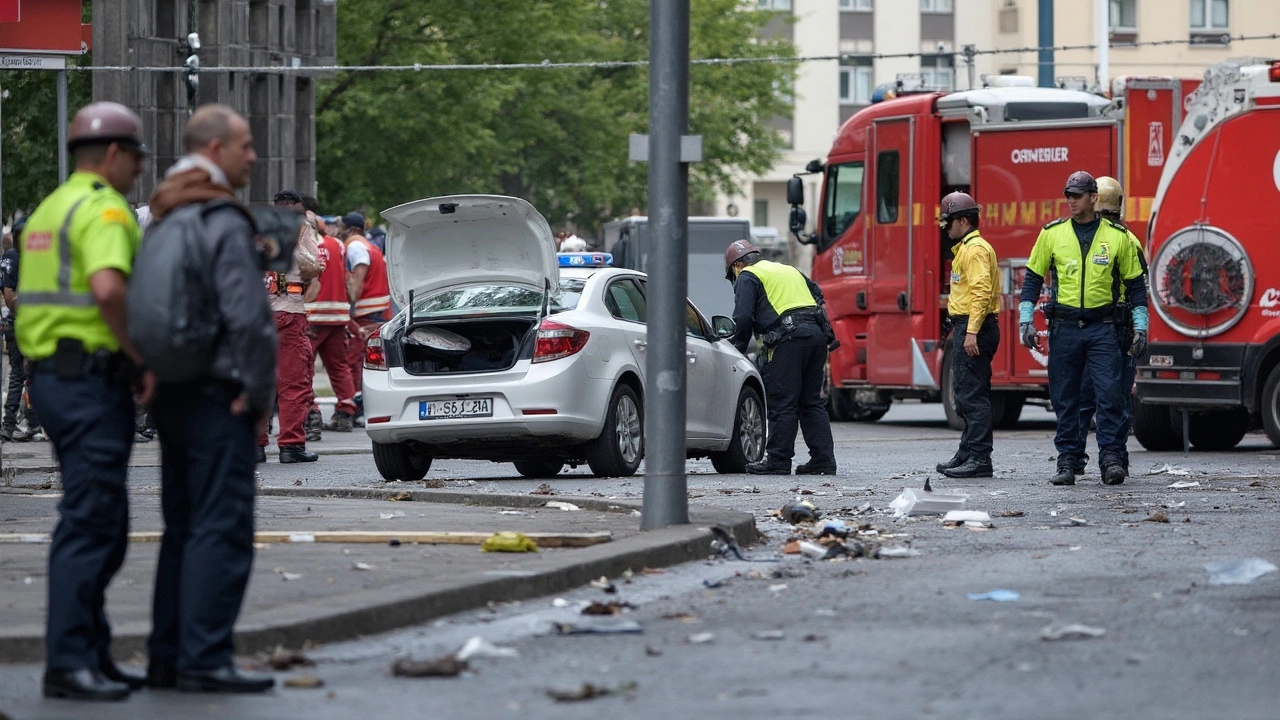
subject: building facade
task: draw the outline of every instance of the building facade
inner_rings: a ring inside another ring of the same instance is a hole
[[[241,195],[248,202],[268,202],[277,191],[287,188],[313,194],[315,187],[315,75],[280,72],[273,68],[334,65],[336,58],[336,0],[94,0],[93,57],[95,66],[180,67],[192,52],[187,43],[189,32],[198,32],[201,46],[197,53],[201,70],[194,105],[216,102],[231,106],[249,119],[258,156],[249,187]],[[188,86],[184,72],[95,71],[93,82],[93,99],[118,101],[138,111],[155,157],[145,167],[131,199],[144,202],[168,168],[182,154],[181,131],[192,107],[188,100]],[[217,72],[218,66],[264,68],[251,71]]]

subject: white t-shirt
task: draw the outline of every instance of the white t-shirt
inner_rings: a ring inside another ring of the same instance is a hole
[[[346,246],[346,255],[347,267],[349,271],[353,271],[358,266],[371,264],[370,256],[367,248],[362,242],[354,241]]]

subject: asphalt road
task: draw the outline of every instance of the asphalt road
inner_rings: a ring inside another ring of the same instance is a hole
[[[1258,556],[1280,565],[1280,452],[1255,433],[1233,453],[1155,454],[1131,447],[1134,477],[1120,487],[1101,487],[1095,466],[1076,487],[1056,488],[1046,482],[1054,467],[1051,415],[1030,407],[1019,430],[996,433],[995,479],[939,482],[931,465],[950,456],[957,436],[945,427],[939,405],[900,405],[874,425],[842,424],[835,429],[841,474],[833,478],[718,476],[705,461],[689,463],[691,501],[753,512],[768,541],[748,550],[752,562],[715,560],[621,581],[616,596],[589,587],[563,597],[570,606],[554,608],[552,598],[457,615],[431,625],[308,651],[326,687],[316,690],[281,689],[265,697],[216,698],[142,692],[124,704],[83,706],[39,700],[35,665],[0,668],[0,708],[16,718],[88,717],[399,718],[601,717],[634,718],[944,717],[957,718],[1275,718],[1280,695],[1280,571],[1246,585],[1210,585],[1206,563]],[[828,514],[878,531],[869,539],[918,550],[916,558],[816,562],[779,553],[792,528],[768,514],[801,493]],[[944,528],[938,518],[893,519],[884,509],[905,486],[919,487],[930,476],[936,489],[968,494],[966,509],[989,511],[996,527],[985,531]],[[326,457],[312,466],[262,466],[263,484],[323,486],[382,485],[368,455]],[[392,677],[388,668],[397,657],[424,658],[455,650],[476,635],[518,651],[519,657],[475,659],[467,675],[449,680]],[[510,465],[439,460],[427,477],[451,488],[521,494],[539,483],[516,477]],[[627,600],[637,608],[622,617],[642,625],[643,634],[562,637],[547,633],[553,621],[577,620],[578,604],[605,599]],[[639,498],[644,479],[595,480],[579,469],[551,481],[555,493]],[[575,703],[555,702],[546,690],[585,683],[629,692]],[[1042,640],[1044,630],[1074,623],[1105,630],[1100,638]],[[1020,593],[1012,602],[974,601],[966,596],[999,588]],[[138,470],[135,482],[155,482],[154,470]],[[710,632],[710,642],[692,644],[689,637]],[[1158,510],[1171,522],[1146,521]]]

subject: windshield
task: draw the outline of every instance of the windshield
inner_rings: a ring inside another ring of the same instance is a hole
[[[836,241],[853,223],[860,212],[864,169],[861,161],[829,166],[825,187],[824,210],[821,241],[823,250]]]
[[[543,299],[543,293],[527,287],[500,285],[474,285],[461,288],[455,288],[422,298],[414,300],[412,312],[414,319],[465,314],[499,315],[503,314],[536,313],[540,311]],[[585,280],[561,277],[559,292],[551,297],[550,313],[562,312],[576,308],[585,284]]]

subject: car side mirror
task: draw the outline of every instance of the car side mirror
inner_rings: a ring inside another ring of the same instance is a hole
[[[712,317],[712,324],[714,332],[717,338],[728,338],[733,336],[736,331],[736,323],[732,318],[725,316],[718,315]]]
[[[803,205],[805,201],[803,183],[799,177],[791,177],[787,183],[787,203],[793,205]]]

